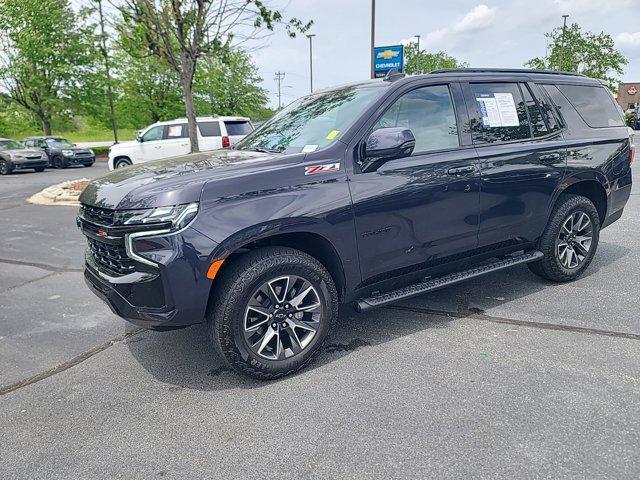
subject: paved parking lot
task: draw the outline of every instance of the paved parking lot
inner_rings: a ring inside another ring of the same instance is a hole
[[[270,383],[248,380],[224,369],[212,353],[202,327],[164,333],[137,330],[115,316],[84,285],[81,271],[84,240],[75,227],[75,208],[27,205],[26,196],[59,181],[104,173],[104,162],[90,168],[17,174],[0,178],[0,388],[13,390],[0,397],[0,478],[414,478],[513,477],[636,478],[640,477],[640,213],[640,175],[636,173],[634,192],[622,219],[602,233],[598,254],[586,275],[573,284],[556,285],[541,281],[522,266],[361,316],[344,307],[340,321],[319,361],[299,375]]]

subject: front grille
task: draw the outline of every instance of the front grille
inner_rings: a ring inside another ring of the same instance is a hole
[[[124,241],[116,244],[103,242],[87,236],[90,253],[98,265],[110,271],[120,275],[124,275],[135,271],[135,262],[127,256],[126,250],[124,246]]]
[[[114,222],[114,218],[115,210],[97,207],[85,205],[81,205],[80,210],[81,216],[90,222],[95,222],[103,226],[112,226]]]
[[[88,157],[92,155],[91,152],[76,152],[75,155],[77,157]]]
[[[42,158],[42,156],[40,155],[35,155],[30,156],[26,156],[27,159],[32,160],[41,160]]]

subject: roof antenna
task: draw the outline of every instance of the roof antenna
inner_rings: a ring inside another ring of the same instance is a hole
[[[405,74],[400,72],[395,68],[393,68],[387,72],[383,80],[383,81],[387,81],[392,82],[401,78],[405,78]]]

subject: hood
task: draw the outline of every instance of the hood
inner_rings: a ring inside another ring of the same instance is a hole
[[[43,153],[39,150],[33,149],[14,149],[12,150],[5,150],[4,152],[8,154],[13,157],[13,156],[34,157],[41,157]]]
[[[130,209],[149,208],[189,203],[199,200],[204,184],[210,181],[244,174],[248,172],[254,173],[266,168],[274,162],[279,163],[283,156],[249,151],[220,150],[218,151],[195,154],[143,163],[115,170],[90,182],[80,196],[80,202],[88,205],[112,209]]]

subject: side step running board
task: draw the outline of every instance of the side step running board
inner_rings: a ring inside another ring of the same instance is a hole
[[[521,264],[529,263],[540,259],[545,255],[539,251],[530,251],[517,256],[512,256],[464,271],[446,275],[415,284],[392,291],[356,301],[355,308],[358,312],[362,312],[390,303],[416,296],[486,274]]]

